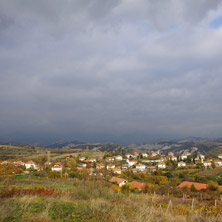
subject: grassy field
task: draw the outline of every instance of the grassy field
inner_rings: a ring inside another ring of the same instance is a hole
[[[219,199],[215,208],[213,201],[201,201],[195,200],[195,204],[191,204],[193,200],[188,198],[184,199],[170,196],[159,196],[154,194],[128,193],[116,192],[109,183],[102,181],[95,181],[95,183],[89,180],[85,181],[81,181],[77,184],[74,179],[53,179],[39,178],[32,175],[20,175],[13,178],[1,178],[0,185],[0,221],[33,222],[37,221],[50,222],[54,221],[63,222],[86,222],[90,221],[95,222],[155,222],[166,222],[170,221],[175,222],[217,222],[222,221],[222,203]]]

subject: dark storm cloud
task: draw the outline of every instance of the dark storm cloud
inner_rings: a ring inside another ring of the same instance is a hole
[[[0,139],[7,140],[48,141],[56,138],[75,139],[87,141],[106,141],[127,142],[144,141],[153,137],[176,137],[189,135],[218,136],[222,128],[222,118],[220,112],[222,106],[221,99],[222,67],[221,63],[222,51],[222,31],[220,27],[212,29],[210,24],[222,13],[222,5],[220,0],[178,1],[174,0],[150,1],[117,0],[113,1],[96,0],[76,1],[45,0],[33,1],[22,0],[12,1],[0,0],[0,101],[1,105],[0,114]]]

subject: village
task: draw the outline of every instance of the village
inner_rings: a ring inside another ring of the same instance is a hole
[[[96,177],[104,178],[107,182],[115,184],[121,188],[125,185],[129,186],[133,189],[140,191],[147,185],[143,179],[135,180],[137,174],[156,175],[167,175],[162,172],[176,172],[177,170],[202,169],[213,169],[222,166],[222,155],[218,155],[218,159],[211,158],[202,154],[197,154],[197,155],[186,152],[182,154],[176,154],[172,152],[162,153],[160,151],[125,153],[104,152],[103,155],[90,156],[79,154],[76,157],[71,154],[66,154],[61,158],[51,161],[50,151],[48,151],[46,161],[37,159],[36,161],[31,160],[25,161],[11,161],[9,160],[0,162],[0,166],[12,166],[16,168],[16,170],[10,172],[11,174],[22,173],[29,174],[30,172],[34,172],[38,175],[46,177],[57,178],[79,177],[79,175],[84,175],[90,177]],[[179,188],[190,188],[194,186],[196,190],[206,190],[208,186],[206,183],[198,183],[195,181],[186,181],[184,177],[178,187]],[[218,186],[218,190],[222,190],[222,186]],[[129,180],[129,175],[132,175]]]

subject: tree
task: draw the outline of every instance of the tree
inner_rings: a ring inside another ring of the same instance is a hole
[[[195,186],[193,185],[195,184],[192,184],[190,190],[192,192],[196,192],[197,190]]]

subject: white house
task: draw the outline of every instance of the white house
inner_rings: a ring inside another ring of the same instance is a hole
[[[169,152],[168,155],[169,156],[174,156],[174,153],[173,152]]]
[[[105,165],[103,163],[99,163],[96,165],[96,169],[101,169],[105,168]]]
[[[121,168],[125,170],[129,168],[129,164],[122,164]]]
[[[203,161],[203,166],[207,168],[207,167],[211,167],[212,163],[209,161],[205,161],[204,163]]]
[[[145,158],[149,157],[148,156],[148,154],[146,153],[142,153],[142,157]]]
[[[87,167],[87,164],[85,163],[80,164],[81,167]]]
[[[31,161],[26,162],[25,165],[26,169],[28,169],[32,168],[37,169],[38,168],[34,161],[31,160]]]
[[[62,166],[60,165],[54,165],[51,169],[52,171],[61,172],[62,170]]]
[[[128,153],[125,155],[127,159],[133,158],[133,155],[129,153]]]
[[[122,178],[112,177],[109,181],[109,182],[114,183],[115,183],[121,187],[127,184],[128,181]]]
[[[112,169],[112,172],[116,174],[121,174],[122,170],[121,172],[121,169]]]
[[[188,158],[187,155],[183,154],[181,155],[180,156],[181,161],[182,160],[186,160]]]
[[[14,165],[19,167],[20,166],[24,166],[25,164],[25,163],[21,161],[19,161],[15,162],[17,161],[13,162]]]
[[[178,164],[178,167],[185,167],[186,165],[186,163],[182,161],[181,160]]]
[[[79,160],[81,161],[83,161],[87,158],[85,157],[80,157]]]
[[[168,158],[172,161],[177,161],[177,157],[175,156],[171,156]]]
[[[218,158],[221,159],[222,159],[222,154],[218,155]]]
[[[115,160],[118,160],[119,161],[123,160],[123,157],[119,155],[117,156],[115,156]]]
[[[153,151],[151,151],[150,154],[151,157],[153,157],[157,156],[157,153]]]
[[[127,163],[128,163],[130,167],[136,164],[138,162],[134,160],[128,160],[127,158]]]
[[[106,168],[108,169],[106,170],[113,169],[115,168],[115,165],[113,164],[108,164]]]
[[[159,168],[157,169],[165,169],[166,168],[166,164],[164,163],[158,163],[157,167]]]
[[[145,165],[140,163],[141,164],[136,165],[136,169],[139,171],[145,171],[146,167]]]
[[[216,165],[217,166],[222,166],[222,160],[215,160],[214,162]]]
[[[108,162],[112,162],[116,159],[113,157],[107,157],[106,160]]]

